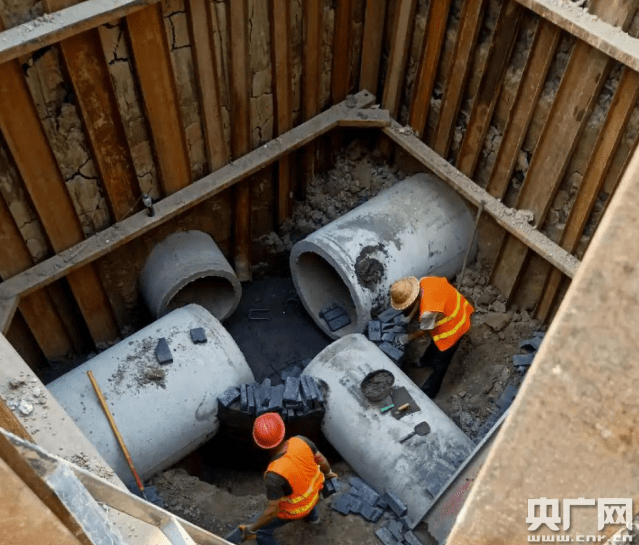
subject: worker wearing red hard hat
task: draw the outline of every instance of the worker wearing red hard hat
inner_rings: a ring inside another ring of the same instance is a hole
[[[264,476],[268,505],[256,521],[249,525],[241,526],[244,539],[255,536],[259,545],[279,545],[273,534],[274,530],[292,521],[302,519],[317,525],[320,521],[317,505],[324,480],[337,477],[331,470],[328,461],[310,440],[302,436],[296,436],[284,441],[286,426],[278,413],[265,413],[255,420],[253,428],[253,439],[259,447],[271,451],[272,457]]]
[[[392,307],[405,313],[409,322],[415,319],[419,322],[419,329],[415,332],[402,336],[400,343],[405,344],[429,332],[433,340],[420,360],[420,365],[432,367],[433,371],[421,389],[431,398],[434,398],[440,390],[444,377],[461,338],[470,329],[470,317],[474,310],[470,304],[445,278],[435,277],[424,277],[419,280],[415,277],[405,277],[393,283],[390,289],[390,298]]]

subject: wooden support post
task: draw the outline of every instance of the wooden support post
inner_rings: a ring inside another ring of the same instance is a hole
[[[292,128],[292,101],[290,47],[290,0],[270,0],[272,59],[275,96],[274,100],[276,113],[275,120],[275,135],[279,136]],[[281,225],[290,215],[292,210],[292,186],[291,157],[287,154],[279,161],[277,174],[278,178],[277,224]]]
[[[486,0],[478,0],[474,1],[466,1],[462,10],[453,59],[449,69],[436,130],[430,140],[430,145],[441,157],[447,157],[455,127],[456,120],[470,71],[478,35],[481,27]]]
[[[636,478],[636,430],[639,400],[636,394],[639,366],[635,365],[638,345],[633,325],[639,322],[637,267],[639,260],[639,153],[635,153],[621,181],[606,218],[597,231],[579,269],[550,327],[471,492],[448,538],[447,543],[516,544],[531,541],[530,525],[525,522],[530,500],[557,498],[628,498],[635,501],[639,494],[639,484]],[[620,526],[610,525],[600,529],[596,505],[572,508],[569,529],[561,533],[574,542],[588,535],[610,535]],[[533,535],[544,541],[552,541],[558,534],[543,524]]]
[[[351,45],[352,5],[352,0],[341,0],[336,4],[335,13],[335,28],[333,38],[333,61],[331,77],[331,96],[333,104],[343,101],[347,96],[350,85]]]
[[[23,297],[19,304],[20,311],[45,356],[49,359],[68,355],[73,352],[73,345],[50,297],[47,290],[42,290]],[[4,280],[33,266],[33,260],[25,242],[4,200],[0,198],[0,246],[2,250],[0,254],[0,277]],[[9,320],[2,329],[4,334],[8,330]]]
[[[381,58],[383,37],[383,31],[386,13],[387,0],[367,0],[366,5],[361,59],[360,80],[360,89],[365,89],[377,96],[379,77],[379,70]]]
[[[436,0],[430,3],[427,26],[414,90],[411,102],[409,117],[409,124],[418,136],[424,136],[427,123],[431,97],[433,90],[443,43],[447,26],[447,20],[452,0]]]
[[[22,424],[11,410],[6,404],[4,400],[0,396],[0,428],[2,428],[29,442],[34,442],[30,435],[25,429]]]
[[[20,297],[16,295],[9,295],[9,296],[0,300],[0,331],[3,335],[7,335],[12,324],[12,321],[18,308],[18,305],[20,301]]]
[[[145,108],[158,162],[158,169],[163,189],[165,195],[169,195],[191,183],[192,176],[185,135],[179,109],[179,104],[160,4],[155,4],[126,17],[127,26]]]
[[[456,161],[457,168],[472,179],[499,95],[499,91],[503,81],[508,63],[518,34],[520,20],[523,10],[515,0],[506,0],[501,9],[495,28],[484,71],[482,75],[477,93],[474,99],[471,113]]]
[[[84,239],[83,231],[41,123],[18,61],[11,61],[0,66],[0,127],[28,192],[53,248],[56,253],[63,251]],[[116,339],[119,333],[109,301],[96,269],[92,265],[69,274],[68,281],[95,343]]]
[[[603,53],[582,42],[578,42],[575,46],[531,162],[523,185],[517,199],[516,208],[533,211],[536,226],[542,225],[578,140],[611,67],[611,60]],[[500,251],[500,255],[492,274],[492,282],[509,301],[513,297],[527,259],[528,249],[518,240],[508,236]],[[615,24],[627,26],[638,5],[637,0],[631,2],[600,0],[591,6],[593,12]]]
[[[250,127],[250,106],[249,101],[250,89],[248,21],[248,0],[236,0],[228,5],[228,22],[230,46],[231,110],[231,152],[234,160],[247,154],[251,150]],[[235,272],[240,281],[251,280],[251,209],[250,180],[245,180],[236,186],[234,194],[235,198],[235,219],[234,240]]]
[[[63,277],[103,256],[126,243],[159,226],[264,168],[289,153],[306,145],[352,117],[359,127],[370,118],[370,127],[378,127],[388,124],[389,118],[383,119],[384,111],[359,109],[369,107],[376,98],[365,90],[355,95],[355,108],[348,108],[342,103],[337,105],[244,156],[155,204],[155,216],[150,216],[142,211],[98,233],[91,238],[5,281],[0,284],[0,301],[19,295],[29,294]]]
[[[198,87],[203,111],[202,119],[204,126],[204,131],[208,163],[210,172],[217,170],[228,163],[229,155],[227,148],[222,117],[219,84],[219,78],[217,72],[212,28],[212,9],[215,9],[208,0],[188,0],[189,25],[194,56]]]
[[[508,116],[505,128],[486,189],[493,196],[501,199],[505,194],[514,170],[515,164],[545,82],[546,77],[554,57],[561,33],[560,29],[546,21],[540,20],[537,27],[533,41],[513,104]]]
[[[412,38],[412,32],[415,22],[416,0],[399,0],[395,8],[395,14],[393,30],[393,39],[388,61],[388,67],[381,106],[389,110],[391,117],[397,118],[401,97],[401,91],[404,86],[404,79],[407,61]]]
[[[97,29],[94,29],[65,39],[59,43],[63,59],[72,83],[89,143],[105,192],[108,205],[114,221],[118,221],[141,208],[139,201],[140,191],[133,161],[128,145],[125,132],[104,54]],[[74,4],[79,0],[44,0],[43,4],[47,12],[55,12]]]
[[[398,122],[391,122],[391,127],[383,129],[384,134],[400,146],[434,173],[450,185],[473,205],[478,206],[483,202],[485,212],[491,216],[496,222],[529,248],[568,276],[572,278],[576,272],[579,265],[579,261],[556,244],[543,234],[528,224],[523,224],[515,218],[514,210],[508,208],[463,174],[435,152],[414,135],[405,134]]]
[[[639,97],[639,74],[629,69],[625,69],[620,80],[603,127],[602,127],[579,188],[576,199],[572,206],[559,244],[570,253],[574,253],[580,240],[593,207],[598,197],[618,146],[625,133],[628,122]],[[558,271],[553,269],[547,277],[542,296],[536,310],[537,317],[543,320],[547,320],[563,275]]]
[[[303,43],[302,98],[302,117],[304,121],[308,121],[320,112],[320,103],[319,94],[322,56],[321,51],[321,45],[323,26],[323,0],[306,0],[303,4],[303,20],[304,32]],[[304,164],[303,168],[304,172],[303,178],[298,188],[298,198],[303,199],[305,194],[305,187],[306,179],[311,178],[316,174],[317,164],[317,146],[314,141],[305,151],[303,159]]]

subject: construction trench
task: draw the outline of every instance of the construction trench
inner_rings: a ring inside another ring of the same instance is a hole
[[[283,415],[289,436],[301,434],[315,442],[339,477],[337,492],[319,501],[321,524],[291,523],[275,533],[284,544],[512,544],[544,538],[594,536],[599,543],[620,531],[636,538],[630,518],[599,528],[595,506],[572,510],[571,529],[558,534],[549,526],[530,531],[529,499],[630,498],[637,502],[636,336],[628,324],[637,323],[637,140],[639,136],[639,2],[615,0],[231,0],[0,0],[0,352],[0,508],[0,543],[222,544],[231,530],[255,517],[266,503],[262,475],[269,461],[250,436],[255,416],[271,410]],[[432,370],[418,364],[430,341],[398,342],[407,330],[389,304],[389,286],[403,276],[445,276],[474,307],[470,330],[461,339],[440,391],[432,401],[420,390]]]

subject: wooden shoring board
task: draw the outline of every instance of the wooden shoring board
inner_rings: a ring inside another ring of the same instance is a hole
[[[18,61],[11,61],[0,66],[0,126],[21,177],[54,251],[59,253],[84,240],[83,231],[50,145],[41,123]],[[94,341],[99,342],[112,340],[118,336],[118,330],[110,303],[94,265],[76,271],[68,277],[69,284]]]
[[[0,330],[5,337],[8,333],[20,301],[20,296],[10,296],[7,298],[0,299]]]
[[[302,119],[307,122],[320,112],[320,84],[322,60],[321,44],[324,25],[323,20],[323,0],[306,0],[303,4],[303,25],[304,29],[303,38],[302,95]],[[316,173],[317,165],[317,143],[312,142],[304,152],[303,158],[304,180],[312,178]],[[297,189],[298,197],[303,199],[305,192],[305,186],[303,180]]]
[[[537,27],[533,41],[517,91],[514,103],[509,113],[497,153],[486,188],[491,195],[501,199],[505,194],[514,170],[521,147],[528,129],[540,95],[543,89],[548,72],[552,63],[561,33],[560,29],[547,21],[540,20]]]
[[[443,44],[447,27],[448,16],[452,0],[437,0],[430,3],[427,26],[415,86],[411,100],[409,116],[409,124],[418,136],[422,137],[425,131],[432,94],[436,78]]]
[[[17,295],[22,296],[35,291],[98,259],[115,249],[168,221],[271,164],[292,151],[308,144],[321,135],[337,127],[342,119],[353,115],[357,117],[359,126],[370,115],[373,127],[380,124],[380,110],[358,110],[370,106],[376,98],[367,91],[361,91],[355,97],[355,108],[348,108],[342,103],[337,105],[216,171],[176,193],[155,203],[155,216],[148,216],[146,211],[139,212],[106,229],[77,245],[5,281],[0,284],[0,301],[8,300]]]
[[[275,124],[275,135],[279,136],[292,128],[292,98],[291,75],[290,4],[289,0],[270,0],[271,22],[271,34],[273,75],[275,82],[274,88]],[[281,225],[290,215],[292,210],[292,180],[291,159],[288,155],[279,160],[277,172],[277,224]]]
[[[29,442],[33,442],[32,438],[19,420],[10,408],[6,404],[4,400],[0,396],[0,427]]]
[[[382,49],[383,37],[383,31],[386,14],[387,0],[367,0],[365,10],[365,15],[362,46],[360,77],[360,89],[365,89],[376,95],[379,84],[379,73]]]
[[[391,49],[389,53],[387,74],[385,80],[382,102],[382,107],[389,110],[392,117],[397,117],[401,99],[401,92],[405,85],[405,74],[415,21],[415,15],[417,4],[417,0],[399,0],[396,6],[393,24],[393,37]]]
[[[575,46],[531,161],[527,174],[517,199],[516,208],[533,211],[535,226],[542,225],[581,134],[612,65],[611,58],[583,42],[578,42]],[[498,259],[492,273],[491,281],[510,302],[515,292],[527,260],[528,249],[518,240],[508,236],[501,247]],[[631,2],[600,0],[591,6],[594,13],[624,27],[629,24],[639,2],[635,0]]]
[[[24,297],[19,303],[20,311],[32,332],[44,355],[49,359],[70,354],[73,350],[73,345],[50,297],[47,290],[42,290]],[[0,198],[0,246],[2,250],[0,254],[0,278],[6,279],[32,267],[34,262],[26,244],[14,220],[4,199]],[[2,327],[3,332],[7,331]]]
[[[437,122],[436,129],[429,140],[429,145],[444,158],[448,155],[455,127],[456,120],[469,76],[478,36],[481,27],[486,0],[467,0],[462,10],[453,58],[446,77],[445,89]]]
[[[639,40],[631,36],[617,25],[607,22],[602,18],[594,18],[587,14],[585,9],[579,7],[568,1],[559,3],[555,0],[516,0],[522,5],[576,37],[614,59],[634,70],[639,72]]]
[[[47,45],[51,45],[82,32],[93,29],[101,25],[139,10],[160,0],[111,0],[107,3],[103,0],[86,0],[71,7],[66,8],[51,15],[47,15],[17,26],[5,31],[0,34],[0,64],[29,54]]]
[[[229,542],[147,501],[77,465],[48,452],[36,445],[27,442],[4,431],[0,431],[0,449],[4,441],[8,442],[26,462],[36,468],[59,467],[68,468],[89,493],[94,500],[120,512],[146,523],[159,528],[170,520],[175,520],[198,545],[230,545]]]
[[[589,160],[575,200],[569,213],[559,244],[570,253],[575,252],[593,207],[598,197],[610,167],[612,160],[624,134],[631,115],[639,98],[639,74],[625,67],[621,77],[607,116],[596,143],[594,151]],[[536,310],[537,317],[543,321],[547,320],[563,275],[554,268],[547,276],[543,292]]]
[[[146,114],[151,133],[157,159],[160,178],[164,194],[169,195],[190,184],[192,180],[192,176],[184,129],[179,109],[179,102],[171,62],[169,49],[160,4],[155,4],[126,17],[127,27]]]
[[[351,50],[351,32],[353,0],[341,0],[336,4],[335,11],[335,26],[333,38],[333,60],[331,78],[331,99],[333,104],[343,101],[347,96],[350,84]]]
[[[188,7],[189,27],[194,55],[194,65],[197,76],[197,84],[203,113],[202,118],[209,171],[214,171],[228,163],[229,158],[224,131],[221,109],[221,103],[214,44],[212,40],[212,25],[211,10],[215,9],[208,0],[187,0]]]
[[[229,4],[227,13],[230,49],[231,130],[231,152],[234,160],[248,153],[251,147],[250,124],[250,105],[249,101],[251,85],[250,79],[248,23],[249,17],[248,0],[235,0]],[[240,281],[251,280],[251,201],[250,180],[246,179],[234,187],[234,263],[236,275]]]
[[[120,113],[103,49],[96,28],[65,39],[59,43],[64,63],[72,83],[89,143],[105,192],[106,199],[114,221],[119,221],[128,214],[136,211],[140,194],[140,190],[134,165]],[[43,0],[43,5],[48,14],[78,4],[78,0]]]
[[[524,10],[513,0],[505,0],[501,7],[486,61],[485,68],[480,80],[479,87],[473,101],[471,113],[456,161],[457,168],[466,175],[472,178],[483,147],[483,143],[499,96],[499,91],[504,79],[509,60],[517,38],[521,19]]]
[[[508,208],[498,200],[491,196],[482,188],[464,175],[414,135],[409,133],[396,122],[392,121],[390,128],[384,128],[382,132],[430,170],[450,185],[461,195],[476,207],[484,202],[484,211],[494,218],[496,222],[529,248],[571,278],[574,276],[579,266],[579,261],[552,241],[542,233],[530,225],[517,220],[513,210]]]

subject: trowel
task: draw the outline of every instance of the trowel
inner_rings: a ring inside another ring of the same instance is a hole
[[[417,435],[424,436],[430,432],[430,427],[426,420],[415,425],[415,427],[413,431],[398,441],[402,443],[406,441],[410,438],[417,434]]]

